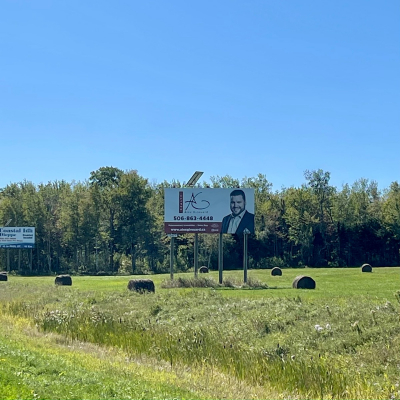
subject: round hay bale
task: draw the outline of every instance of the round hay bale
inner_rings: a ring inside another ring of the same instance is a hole
[[[209,273],[209,271],[208,267],[204,266],[201,266],[199,270],[200,273]]]
[[[316,285],[316,282],[311,277],[302,275],[296,277],[293,282],[292,287],[298,289],[315,289]]]
[[[273,269],[272,267],[271,274],[273,276],[282,276],[282,270],[278,267],[274,267]]]
[[[64,285],[71,286],[72,284],[72,279],[70,275],[64,274],[66,275],[58,275],[55,279],[55,284],[58,285]]]
[[[372,266],[369,264],[363,264],[361,268],[361,271],[364,272],[372,272]]]
[[[133,279],[135,280],[130,280],[128,283],[128,289],[132,291],[135,291],[141,293],[147,292],[151,292],[155,293],[155,286],[153,281],[149,279]]]
[[[0,272],[0,281],[7,281],[8,279],[8,277],[7,272]]]

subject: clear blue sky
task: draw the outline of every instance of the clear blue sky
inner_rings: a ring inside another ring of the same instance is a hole
[[[0,0],[0,188],[12,182],[27,180],[37,184],[55,180],[82,181],[89,178],[90,172],[104,166],[113,166],[124,170],[133,169],[152,182],[179,180],[186,182],[195,170],[205,171],[202,180],[217,175],[230,175],[239,179],[263,173],[276,189],[304,184],[304,170],[320,169],[331,172],[331,184],[338,187],[362,178],[377,181],[382,190],[400,177],[400,0],[308,0],[190,1],[184,0],[114,1],[92,0],[44,1]]]

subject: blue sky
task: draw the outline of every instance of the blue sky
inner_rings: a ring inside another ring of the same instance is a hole
[[[82,1],[0,0],[0,147],[1,157],[0,188],[12,182],[27,180],[37,184],[55,180],[82,181],[89,178],[90,172],[104,166],[114,166],[124,170],[133,169],[152,182],[179,180],[186,182],[195,170],[205,171],[203,177],[230,175],[238,179],[264,173],[275,190],[305,183],[304,170],[320,169],[331,172],[331,184],[338,187],[362,178],[377,181],[382,190],[400,177],[400,0],[311,1],[307,0],[192,1],[162,0],[136,1]]]

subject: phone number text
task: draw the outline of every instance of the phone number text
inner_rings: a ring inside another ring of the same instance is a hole
[[[198,216],[200,217],[194,216],[174,216],[174,220],[177,221],[211,221],[213,220],[213,216]]]

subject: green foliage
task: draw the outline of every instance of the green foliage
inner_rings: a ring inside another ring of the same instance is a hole
[[[275,257],[264,258],[257,262],[257,263],[253,260],[249,261],[251,262],[251,268],[260,269],[271,269],[275,267],[283,268],[287,267],[286,263],[281,258],[277,257],[273,256]]]
[[[102,271],[112,274],[123,273],[163,273],[169,270],[169,241],[164,232],[164,187],[183,187],[178,181],[150,184],[134,170],[123,171],[115,167],[102,167],[91,173],[88,181],[68,183],[64,181],[42,183],[36,186],[30,182],[12,183],[0,190],[0,226],[11,220],[11,226],[36,226],[36,249],[30,250],[0,250],[0,270],[8,269],[22,275],[38,275],[64,273],[93,274]],[[244,187],[255,190],[255,234],[250,236],[248,242],[249,264],[252,268],[269,268],[274,266],[347,267],[369,263],[375,267],[400,265],[400,191],[398,182],[393,182],[387,190],[379,190],[377,182],[362,179],[338,189],[330,185],[330,173],[319,169],[304,172],[305,183],[299,187],[284,188],[273,193],[272,185],[264,174],[240,179],[229,176],[216,176],[202,185],[217,188]],[[174,258],[176,270],[185,272],[194,266],[193,235],[180,235],[176,240]],[[199,235],[199,262],[212,270],[218,269],[218,235]],[[224,265],[226,269],[242,269],[243,243],[238,236],[224,235]]]

